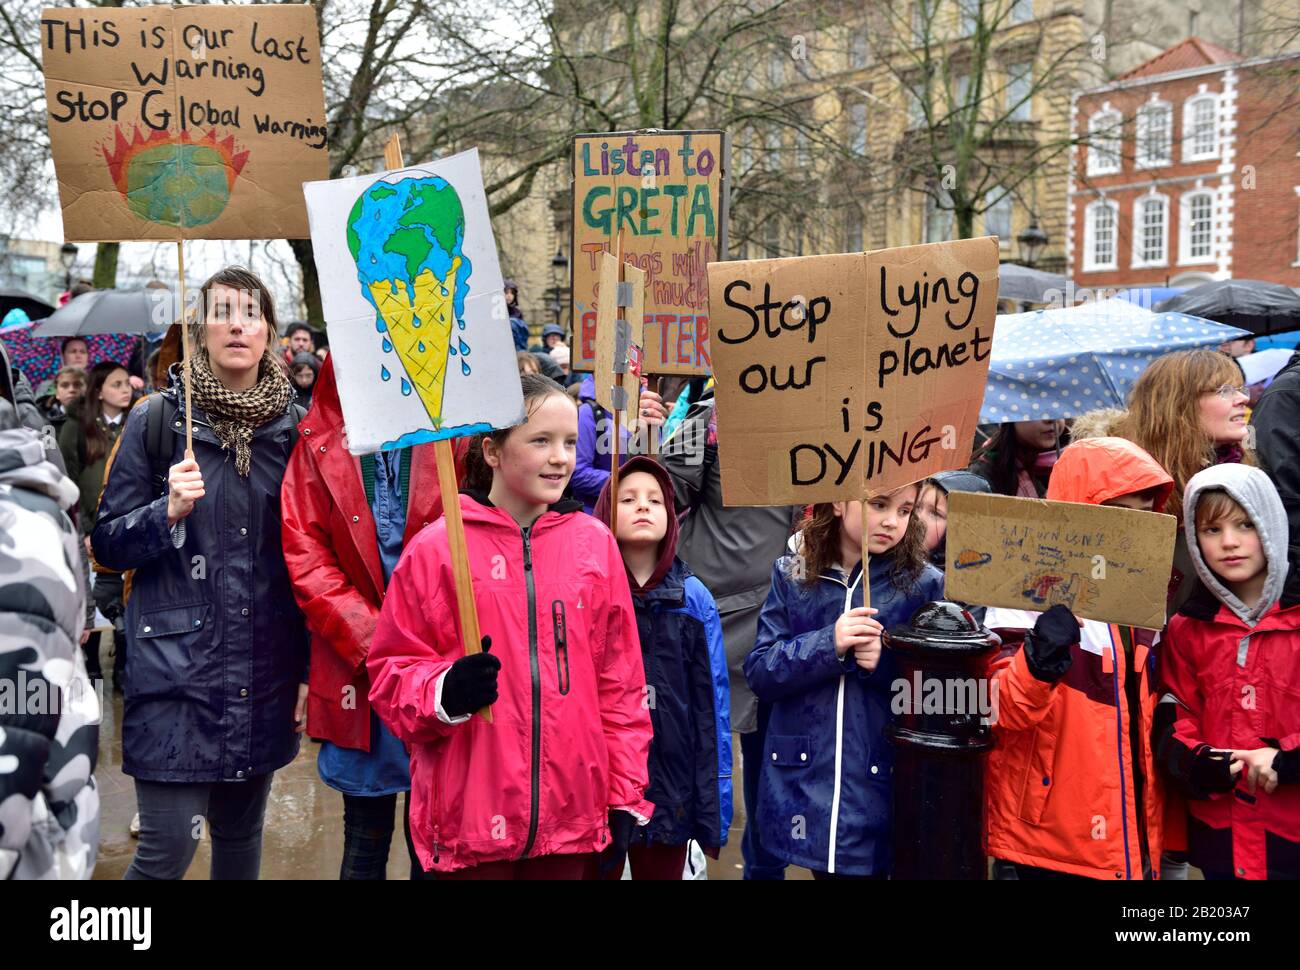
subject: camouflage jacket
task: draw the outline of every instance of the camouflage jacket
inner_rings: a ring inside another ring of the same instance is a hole
[[[80,567],[78,534],[66,512],[78,501],[77,487],[46,459],[39,433],[17,426],[11,402],[0,399],[0,879],[90,878],[98,848],[99,797],[95,780],[101,700],[87,676],[79,640],[83,628],[86,590]]]

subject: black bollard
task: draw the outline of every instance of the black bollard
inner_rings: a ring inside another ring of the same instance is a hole
[[[987,878],[984,778],[986,754],[994,746],[989,721],[994,716],[996,699],[985,675],[985,656],[1001,642],[959,604],[943,601],[927,603],[914,613],[910,622],[885,632],[881,643],[894,654],[899,676],[892,686],[891,707],[894,717],[886,732],[897,750],[894,772],[894,879],[982,880]]]

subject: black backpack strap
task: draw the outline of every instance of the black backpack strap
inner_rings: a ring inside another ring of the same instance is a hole
[[[594,399],[584,397],[579,400],[580,406],[586,406],[590,407],[596,424],[599,425],[600,421],[608,416],[608,411]]]
[[[164,395],[158,392],[148,403],[146,415],[145,444],[151,467],[154,494],[164,495],[171,461],[175,431],[173,423],[180,410]]]

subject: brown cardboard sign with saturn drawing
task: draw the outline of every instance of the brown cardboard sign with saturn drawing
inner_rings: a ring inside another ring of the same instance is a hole
[[[1174,516],[1122,508],[953,491],[948,503],[946,597],[967,603],[1041,612],[1060,602],[1079,617],[1156,630],[1164,626],[1166,597],[1171,572],[1176,526]]]

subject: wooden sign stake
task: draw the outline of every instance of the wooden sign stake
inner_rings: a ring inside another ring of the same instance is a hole
[[[176,240],[177,246],[183,367],[185,400],[185,431],[186,441],[185,458],[193,461],[194,455],[192,444],[192,373],[191,368],[192,352],[189,327],[187,316],[187,299],[183,245],[183,239]],[[202,312],[204,308],[200,308],[199,320],[204,319]]]
[[[433,442],[454,575],[458,610],[465,654],[469,655],[481,652],[481,637],[474,595],[462,515],[459,500],[452,444],[448,438]],[[404,168],[403,155],[398,134],[394,133],[385,146],[385,165],[390,170]],[[476,712],[487,722],[492,723],[491,707],[485,707]]]
[[[860,501],[861,519],[861,557],[863,601],[862,606],[869,608],[871,604],[869,565],[868,500],[864,499]]]
[[[619,408],[613,408],[613,429],[610,474],[610,519],[609,526],[612,533],[617,536],[618,493],[620,473],[621,427],[620,416],[621,412]],[[620,284],[623,278],[622,243],[623,235],[620,229],[617,242],[616,257],[619,269],[617,279]],[[623,377],[616,360],[612,378],[616,387],[623,388]],[[616,286],[614,297],[616,308],[620,305]],[[622,310],[616,310],[615,315],[616,320],[623,316]],[[602,298],[607,298],[608,294],[602,294]]]

